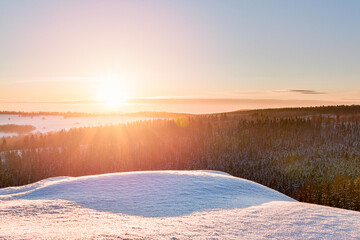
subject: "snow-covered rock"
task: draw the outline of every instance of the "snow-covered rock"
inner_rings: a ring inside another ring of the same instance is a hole
[[[60,177],[48,179],[25,186],[0,189],[0,239],[73,239],[90,238],[94,239],[119,238],[163,239],[178,238],[183,239],[206,238],[244,238],[249,239],[268,238],[289,239],[322,238],[343,239],[360,238],[360,213],[351,211],[309,204],[300,203],[280,193],[256,183],[214,171],[156,171],[146,172],[117,173],[79,177]]]

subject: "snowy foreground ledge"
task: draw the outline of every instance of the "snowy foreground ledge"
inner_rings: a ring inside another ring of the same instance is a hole
[[[157,171],[107,174],[73,178],[69,177],[62,177],[47,179],[27,186],[0,189],[0,239],[113,239],[166,239],[177,238],[182,239],[207,238],[230,239],[261,239],[265,238],[292,239],[322,238],[329,239],[353,239],[360,238],[360,213],[351,211],[297,202],[287,196],[256,183],[231,176],[225,173],[208,171]]]

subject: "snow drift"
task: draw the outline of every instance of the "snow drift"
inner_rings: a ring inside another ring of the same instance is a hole
[[[94,239],[115,238],[142,238],[160,239],[179,238],[183,239],[204,238],[289,238],[293,239],[316,238],[330,238],[339,239],[360,238],[360,213],[352,211],[300,203],[280,193],[256,183],[214,171],[157,171],[147,172],[118,173],[78,177],[60,177],[47,179],[30,185],[0,189],[0,238],[25,239],[73,239],[90,238]]]
[[[104,211],[149,217],[178,216],[201,210],[214,209],[242,208],[273,201],[295,201],[290,198],[273,190],[256,183],[242,179],[236,178],[224,173],[204,171],[158,171],[154,172],[140,172],[107,174],[72,178],[72,177],[51,178],[34,184],[21,187],[8,188],[0,191],[0,199],[27,199],[31,200],[42,199],[61,199],[76,202],[84,207]]]

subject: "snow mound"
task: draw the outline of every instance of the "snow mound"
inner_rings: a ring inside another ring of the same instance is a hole
[[[105,174],[80,177],[60,177],[47,179],[30,185],[0,189],[0,200],[13,200],[17,199],[38,200],[66,200],[74,202],[84,207],[101,211],[148,217],[160,217],[179,216],[202,210],[244,208],[274,201],[296,201],[284,195],[259,184],[246,180],[234,177],[224,173],[212,171],[155,171],[153,172],[138,172]]]
[[[360,212],[351,211],[298,202],[264,186],[220,172],[208,171],[158,171],[152,172],[119,173],[78,177],[60,177],[47,179],[30,185],[0,189],[0,239],[126,239],[324,239],[360,239]]]

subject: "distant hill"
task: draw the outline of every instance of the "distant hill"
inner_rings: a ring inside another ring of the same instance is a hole
[[[54,116],[75,117],[88,117],[109,116],[122,116],[143,117],[147,117],[168,118],[173,118],[185,116],[197,116],[194,114],[182,113],[160,112],[146,112],[124,113],[116,113],[118,112],[110,113],[94,113],[72,112],[33,112],[13,111],[0,111],[0,115],[9,115],[30,116]]]
[[[68,112],[34,112],[12,111],[0,111],[0,114],[6,114],[26,116],[53,115],[68,117],[82,117],[105,116],[128,116],[149,117],[168,118],[200,116],[210,116],[222,114],[235,115],[260,115],[258,114],[273,116],[273,115],[288,116],[300,115],[319,114],[360,114],[360,105],[338,105],[336,106],[319,106],[313,107],[281,108],[259,109],[248,109],[229,112],[202,114],[179,113],[171,112],[146,112],[124,113],[119,112],[99,113]]]
[[[4,125],[0,125],[0,132],[9,133],[14,133],[23,134],[28,133],[35,130],[36,128],[34,126],[30,125],[24,125],[10,124],[6,124]]]

